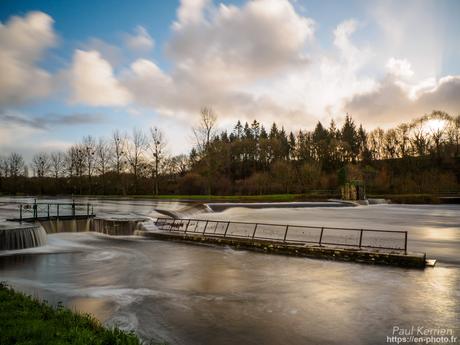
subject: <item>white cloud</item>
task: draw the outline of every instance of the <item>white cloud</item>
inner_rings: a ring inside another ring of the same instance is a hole
[[[372,92],[354,97],[344,108],[353,114],[356,118],[365,123],[371,122],[376,125],[390,126],[404,121],[408,121],[424,114],[430,113],[434,110],[442,110],[452,114],[457,114],[460,107],[460,76],[447,76],[436,80],[434,79],[410,86],[406,84],[402,84],[396,79],[391,76],[387,76],[380,84],[378,88]]]
[[[20,104],[35,99],[47,96],[51,91],[53,85],[52,78],[49,73],[37,66],[37,62],[41,59],[46,49],[52,46],[56,43],[56,35],[53,30],[53,21],[51,17],[41,12],[31,12],[23,17],[11,17],[6,24],[0,24],[0,106]]]
[[[393,57],[388,60],[388,61],[386,65],[387,72],[394,76],[400,78],[409,78],[413,76],[414,74],[413,70],[411,65],[407,59],[397,59]]]
[[[136,26],[134,34],[125,34],[124,39],[126,46],[135,52],[147,52],[154,48],[154,40],[143,26]]]
[[[180,5],[177,12],[178,17],[178,21],[173,24],[178,30],[181,26],[189,24],[198,23],[203,19],[203,11],[210,2],[210,0],[181,0]]]
[[[121,106],[126,105],[131,101],[131,96],[128,90],[120,84],[118,80],[114,76],[112,67],[109,62],[102,58],[99,52],[95,51],[90,51],[76,50],[73,59],[73,63],[69,75],[69,80],[72,90],[72,101],[87,104],[93,106]]]

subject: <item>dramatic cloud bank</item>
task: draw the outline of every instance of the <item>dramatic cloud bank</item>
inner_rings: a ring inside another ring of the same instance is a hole
[[[313,125],[317,120],[328,121],[332,118],[340,119],[348,112],[361,121],[372,126],[393,124],[439,109],[454,113],[460,110],[460,76],[450,75],[439,77],[438,68],[439,53],[430,56],[431,48],[441,50],[430,28],[436,24],[424,14],[403,5],[400,22],[393,20],[391,6],[377,5],[372,13],[375,24],[380,28],[383,35],[378,44],[354,39],[368,24],[350,18],[338,23],[329,33],[329,42],[319,42],[314,32],[321,24],[302,14],[287,0],[253,0],[240,5],[217,4],[210,0],[182,0],[177,11],[177,18],[171,25],[169,38],[161,48],[168,60],[167,70],[150,57],[156,43],[144,26],[137,26],[133,32],[120,35],[122,44],[117,46],[92,36],[74,51],[72,59],[62,71],[55,72],[67,93],[69,105],[120,108],[130,113],[137,108],[146,108],[170,117],[184,119],[195,118],[203,105],[212,106],[224,121],[258,118],[266,122],[275,120],[294,127]],[[9,107],[51,95],[55,77],[38,65],[46,50],[56,44],[56,34],[53,29],[53,19],[41,12],[32,12],[22,17],[13,17],[0,27],[0,107]],[[416,25],[421,18],[426,18],[426,27],[420,28],[431,45],[428,49],[418,40],[407,37],[408,25]],[[406,41],[415,49],[406,50]],[[424,55],[415,62],[417,55]]]

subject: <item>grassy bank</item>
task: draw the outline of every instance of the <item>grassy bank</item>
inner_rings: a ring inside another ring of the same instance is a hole
[[[28,345],[32,344],[36,345],[71,344],[80,345],[92,344],[96,345],[100,344],[137,345],[142,343],[135,334],[122,331],[116,328],[110,329],[103,327],[101,323],[89,314],[83,314],[72,311],[60,305],[56,308],[21,293],[15,291],[4,284],[0,282],[0,344],[4,345],[15,344]]]

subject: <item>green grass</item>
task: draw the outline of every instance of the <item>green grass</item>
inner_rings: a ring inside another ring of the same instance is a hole
[[[116,328],[109,329],[102,326],[100,322],[89,314],[84,314],[72,311],[60,305],[53,307],[44,302],[13,290],[4,283],[0,283],[0,344],[5,345],[13,344],[24,345],[62,345],[66,344],[85,345],[107,345],[111,344],[118,345],[135,345],[142,344],[141,340],[132,332],[126,332]]]

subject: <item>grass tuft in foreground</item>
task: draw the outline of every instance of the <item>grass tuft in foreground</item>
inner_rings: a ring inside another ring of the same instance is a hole
[[[141,340],[132,332],[126,332],[117,328],[109,329],[105,328],[99,321],[89,314],[84,314],[72,311],[60,305],[53,307],[43,302],[21,293],[15,291],[4,283],[0,283],[0,344],[41,345],[73,344],[84,345],[92,344],[97,345],[107,345],[111,344],[122,345],[135,345],[142,344]]]

